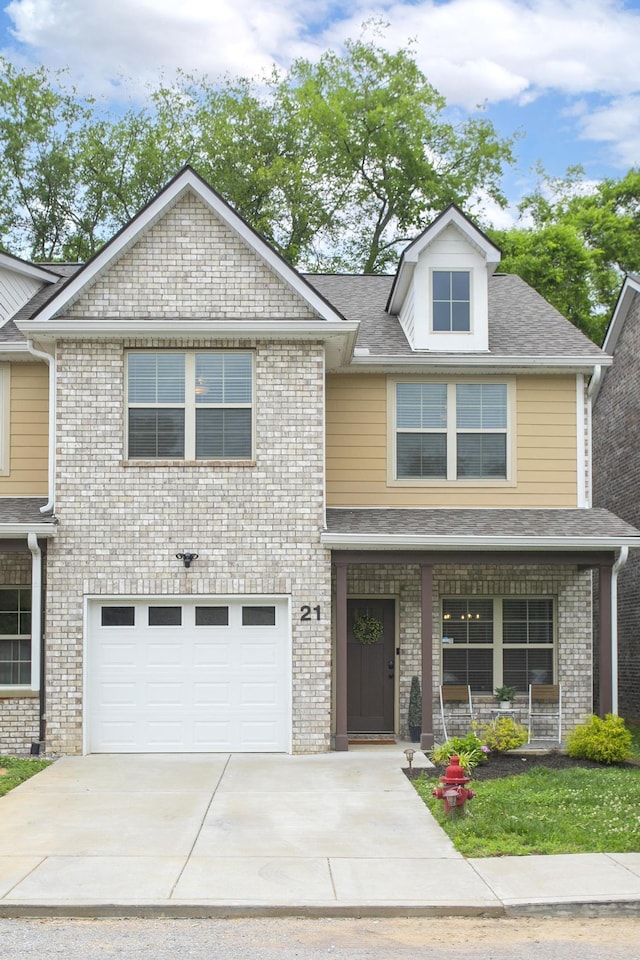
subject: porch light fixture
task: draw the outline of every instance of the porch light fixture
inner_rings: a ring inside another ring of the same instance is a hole
[[[185,550],[181,553],[176,553],[176,558],[183,560],[184,565],[187,570],[190,566],[192,561],[198,558],[199,554]]]

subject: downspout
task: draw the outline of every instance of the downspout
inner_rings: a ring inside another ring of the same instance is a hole
[[[42,629],[43,596],[42,567],[42,554],[36,533],[28,533],[27,538],[28,547],[32,555],[31,583],[32,591],[31,655],[32,659],[32,678],[31,687],[35,690],[35,683],[38,682],[39,696],[39,739],[37,743],[32,743],[31,753],[38,755],[45,738],[45,700],[44,677],[44,633]]]
[[[598,392],[601,382],[603,373],[603,369],[601,365],[595,365],[594,370],[589,382],[587,390],[587,449],[589,452],[588,475],[588,488],[586,491],[586,507],[592,507],[592,490],[593,486],[592,475],[592,459],[593,455],[592,444],[592,418],[593,396]]]
[[[617,575],[627,562],[629,550],[628,546],[621,546],[619,554],[612,567],[611,584],[611,660],[612,682],[612,714],[618,714],[618,622],[617,599]]]
[[[56,361],[53,355],[34,348],[32,340],[27,340],[27,349],[35,357],[45,360],[49,368],[49,427],[48,432],[49,436],[48,475],[48,502],[39,509],[41,513],[53,512],[55,504],[55,483],[56,423]]]

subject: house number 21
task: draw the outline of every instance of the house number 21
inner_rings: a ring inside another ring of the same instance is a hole
[[[320,604],[312,608],[310,605],[305,605],[300,608],[301,612],[300,621],[309,621],[313,619],[312,614],[313,612],[315,614],[315,618],[318,622],[321,618],[321,609]]]

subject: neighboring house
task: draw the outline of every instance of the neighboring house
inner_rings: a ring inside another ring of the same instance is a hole
[[[521,713],[530,681],[563,683],[565,731],[592,708],[591,570],[599,570],[600,708],[611,706],[612,568],[622,549],[640,543],[638,531],[607,511],[590,508],[589,379],[609,358],[517,277],[497,274],[500,252],[454,205],[405,250],[395,276],[301,276],[188,167],[84,266],[34,265],[0,254],[2,429],[0,491],[0,749],[58,752],[343,751],[352,737],[405,735],[411,677],[421,677],[423,697],[423,748],[440,735],[437,688],[442,680],[471,684],[479,714],[490,719],[494,688],[503,682],[518,687]]]
[[[593,392],[594,503],[610,509],[635,526],[640,524],[640,276],[629,275],[625,279],[605,339],[603,349],[613,356],[613,366],[603,374],[598,374]],[[640,556],[631,552],[618,577],[618,626],[617,647],[619,702],[613,707],[628,719],[640,720]]]

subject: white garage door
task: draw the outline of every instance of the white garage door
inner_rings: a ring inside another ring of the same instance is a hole
[[[175,597],[170,600],[126,599],[90,601],[88,618],[86,706],[88,752],[210,752],[223,751],[269,752],[289,750],[290,706],[290,674],[288,606],[283,598],[216,600]]]

